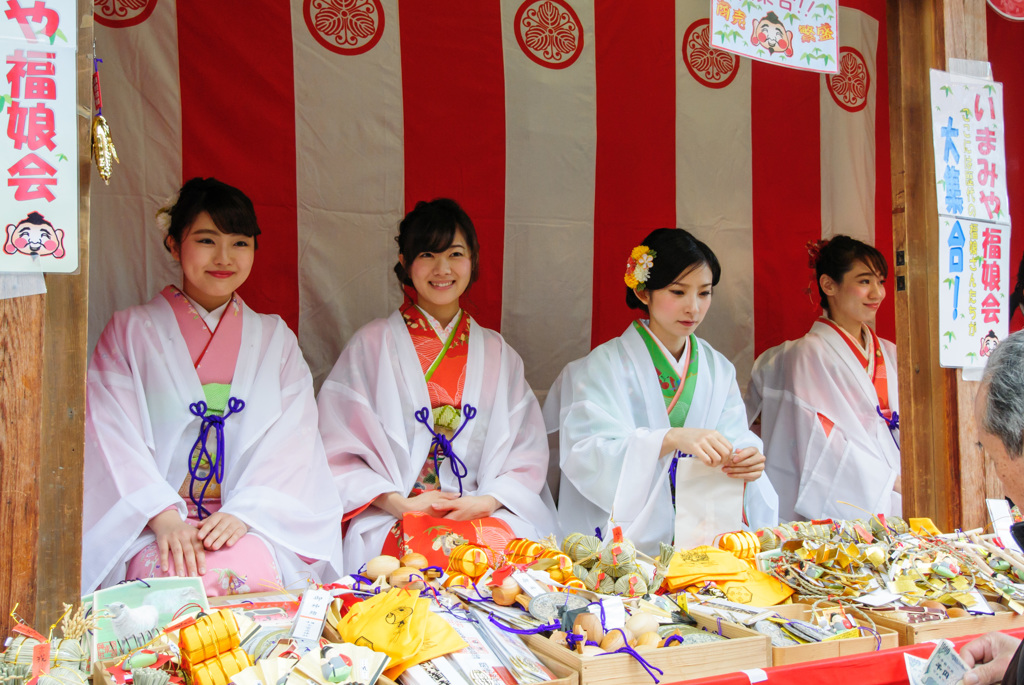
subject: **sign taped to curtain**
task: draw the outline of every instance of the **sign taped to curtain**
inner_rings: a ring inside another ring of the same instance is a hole
[[[942,214],[1005,224],[1009,224],[1009,208],[1006,181],[1005,146],[1002,83],[931,70],[932,125],[935,160],[938,213]]]
[[[834,74],[840,70],[838,58],[839,44],[836,4],[820,0],[711,0],[711,46],[753,59],[803,70]]]
[[[8,0],[5,10],[0,15],[0,48],[6,63],[6,86],[0,93],[5,135],[0,146],[0,166],[7,181],[0,186],[3,197],[0,223],[3,227],[3,248],[0,252],[0,272],[47,272],[70,273],[78,270],[78,132],[76,116],[77,98],[77,32],[75,0]]]
[[[939,215],[940,230],[939,253],[940,264],[939,307],[940,365],[944,367],[984,367],[988,356],[1009,332],[1009,315],[1007,309],[1009,285],[1009,250],[1010,226]]]

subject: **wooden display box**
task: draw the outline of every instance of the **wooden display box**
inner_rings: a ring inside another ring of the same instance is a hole
[[[899,635],[899,645],[911,645],[934,640],[981,634],[993,631],[1024,627],[1024,617],[1011,610],[1004,605],[990,602],[995,614],[991,616],[973,616],[913,624],[897,618],[892,611],[868,610],[868,614],[878,625],[892,629]]]
[[[676,645],[666,648],[640,648],[636,651],[652,665],[664,671],[664,675],[659,677],[660,682],[671,682],[770,666],[772,657],[770,638],[745,627],[722,621],[721,627],[722,634],[730,639],[725,641],[694,645]],[[525,638],[527,644],[549,667],[556,661],[579,674],[580,685],[632,685],[650,681],[649,673],[629,654],[613,654],[590,656],[582,656],[541,636],[531,635]],[[713,632],[717,631],[717,622],[713,619],[695,616],[699,626]]]
[[[899,634],[894,630],[875,623],[880,639],[866,633],[860,637],[839,640],[782,647],[772,647],[772,666],[784,665],[860,654],[899,646]],[[785,618],[807,621],[812,621],[811,604],[790,604],[771,607],[775,612]],[[850,617],[856,620],[856,615]]]

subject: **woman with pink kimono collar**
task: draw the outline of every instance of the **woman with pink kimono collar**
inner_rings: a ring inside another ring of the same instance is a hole
[[[126,579],[172,575],[202,576],[209,596],[271,589],[297,581],[337,575],[341,556],[340,535],[341,503],[333,487],[319,435],[311,375],[292,334],[279,317],[255,314],[235,292],[249,277],[260,232],[252,202],[239,190],[214,179],[193,178],[184,185],[175,201],[157,214],[166,226],[165,246],[182,268],[182,287],[168,285],[149,303],[116,313],[103,332],[90,365],[87,389],[83,563],[83,593]]]

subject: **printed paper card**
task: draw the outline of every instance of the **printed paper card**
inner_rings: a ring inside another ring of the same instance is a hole
[[[946,367],[981,368],[998,343],[1009,334],[1008,294],[1010,290],[1009,255],[1010,226],[939,215],[939,319],[940,365]]]
[[[839,48],[837,3],[824,0],[711,0],[710,42],[712,47],[728,51],[752,59],[809,71],[835,74],[839,72],[838,52]]]
[[[201,578],[169,577],[134,581],[99,590],[92,594],[94,616],[98,617],[98,629],[96,634],[97,656],[102,660],[116,658],[142,646],[159,634],[161,630],[176,617],[210,610]]]
[[[1006,182],[1005,143],[1002,84],[982,79],[931,70],[932,125],[936,175],[938,214],[1005,224],[1011,221]]]
[[[0,252],[0,272],[71,273],[78,269],[79,208],[77,86],[77,10],[75,0],[8,0],[0,18],[0,50],[6,64],[6,78],[0,91],[0,129],[6,133],[0,141],[0,167],[7,180],[0,183],[0,220],[3,248]]]

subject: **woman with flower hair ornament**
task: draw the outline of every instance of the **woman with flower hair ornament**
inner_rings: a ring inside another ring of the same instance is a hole
[[[568,364],[553,385],[544,408],[548,431],[559,431],[561,477],[559,495],[559,519],[564,531],[589,531],[621,525],[623,535],[649,554],[657,554],[659,543],[672,541],[681,549],[711,543],[717,534],[777,523],[777,497],[764,472],[760,440],[749,430],[732,363],[694,334],[707,313],[720,275],[720,264],[711,249],[683,229],[662,228],[654,231],[630,253],[625,278],[627,305],[649,316],[633,322],[622,335],[594,349],[587,357]]]
[[[312,378],[292,333],[279,317],[254,313],[235,292],[249,276],[260,231],[252,204],[242,191],[211,178],[194,178],[183,185],[176,199],[158,213],[166,247],[182,268],[182,287],[168,286],[146,304],[116,313],[101,335],[88,369],[84,466],[82,581],[83,594],[128,579],[173,575],[202,577],[208,595],[226,594],[220,579],[226,574],[247,578],[249,591],[274,590],[283,585],[336,578],[341,572],[341,503],[333,486],[318,430]]]
[[[814,322],[805,337],[785,343],[765,351],[754,364],[746,400],[750,421],[761,415],[761,432],[768,461],[767,470],[779,492],[782,519],[857,518],[865,513],[902,515],[896,346],[878,337],[873,329],[878,308],[886,296],[887,261],[875,247],[844,235],[808,246],[823,315]]]
[[[549,453],[540,407],[524,376],[523,362],[498,333],[482,327],[461,308],[461,298],[478,277],[479,245],[473,223],[459,205],[448,198],[419,203],[400,223],[395,271],[401,286],[416,295],[386,319],[374,320],[355,333],[319,392],[320,429],[345,510],[353,513],[344,538],[346,564],[353,571],[377,554],[404,555],[404,532],[401,525],[405,513],[420,512],[436,518],[480,521],[477,531],[492,548],[504,549],[504,541],[518,536],[536,540],[557,531],[557,521],[546,483]]]

